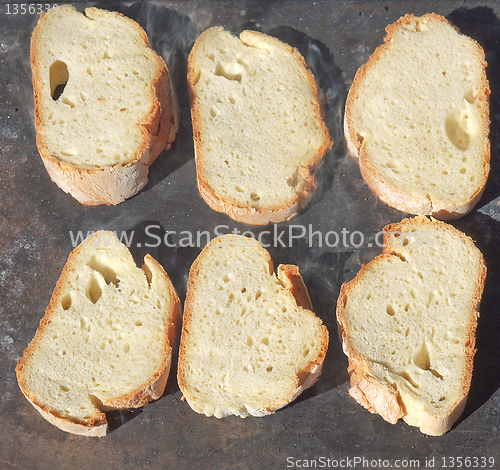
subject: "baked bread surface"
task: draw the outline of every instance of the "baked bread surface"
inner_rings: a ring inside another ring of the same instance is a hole
[[[430,215],[444,220],[460,217],[469,212],[480,199],[486,183],[490,168],[489,117],[489,84],[485,73],[486,63],[483,49],[477,42],[462,34],[443,17],[435,14],[427,14],[421,17],[407,15],[386,28],[385,43],[377,48],[366,64],[358,70],[347,98],[345,117],[345,135],[350,152],[358,157],[362,176],[372,191],[385,203],[399,210],[413,214]]]
[[[191,408],[199,413],[220,418],[230,415],[243,417],[268,415],[289,403],[318,379],[328,344],[328,331],[319,318],[312,312],[310,299],[297,267],[292,265],[279,265],[276,275],[269,253],[255,240],[239,236],[224,235],[213,240],[201,253],[193,264],[190,272],[183,321],[178,370],[178,384]]]
[[[201,34],[194,45],[188,60],[188,81],[190,93],[198,185],[200,194],[214,210],[225,213],[238,222],[261,225],[290,219],[309,203],[316,186],[316,177],[312,172],[321,162],[323,157],[332,144],[328,131],[322,119],[316,82],[302,57],[295,49],[273,37],[254,31],[243,31],[238,38],[220,27],[212,27]]]
[[[350,395],[371,412],[380,414],[386,421],[394,424],[400,418],[429,435],[440,435],[448,431],[463,411],[469,391],[472,376],[478,308],[486,276],[486,269],[482,255],[470,238],[446,223],[422,216],[387,226],[384,230],[384,253],[362,267],[356,278],[342,286],[337,306],[337,320],[344,351],[349,359]]]
[[[89,436],[105,436],[108,427],[105,411],[140,407],[162,395],[169,375],[172,351],[181,322],[180,302],[169,278],[159,263],[147,254],[142,269],[137,267],[127,247],[119,242],[114,233],[101,231],[91,236],[71,253],[58,281],[47,309],[34,338],[19,361],[16,370],[18,381],[23,394],[48,421],[67,432]]]
[[[169,148],[178,130],[178,109],[165,62],[151,48],[146,34],[136,22],[118,13],[89,7],[82,14],[70,5],[61,5],[57,10],[42,14],[31,38],[31,58],[35,103],[35,119],[38,149],[51,179],[60,187],[86,205],[117,204],[134,195],[146,184],[149,167],[162,151]]]

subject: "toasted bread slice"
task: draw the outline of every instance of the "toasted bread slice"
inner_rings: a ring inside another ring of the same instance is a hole
[[[180,303],[169,277],[158,262],[146,254],[142,269],[137,267],[127,247],[119,242],[113,233],[100,231],[88,238],[70,254],[35,337],[25,351],[16,368],[17,378],[23,394],[48,421],[67,432],[89,436],[105,436],[108,426],[105,414],[107,410],[140,407],[162,395],[169,375],[172,351],[180,323]]]
[[[220,27],[212,27],[200,35],[191,52],[188,63],[188,79],[191,102],[197,174],[199,192],[212,209],[225,213],[238,222],[260,225],[287,220],[296,215],[309,202],[316,187],[316,177],[311,171],[320,164],[323,157],[332,144],[328,131],[322,119],[315,78],[307,68],[304,59],[295,49],[273,37],[254,31],[243,31],[238,39]]]
[[[482,255],[470,238],[446,223],[420,216],[384,228],[384,253],[362,267],[356,278],[342,286],[337,307],[337,319],[344,350],[349,359],[350,393],[359,403],[372,412],[380,414],[387,422],[394,423],[400,418],[429,435],[440,435],[448,431],[463,411],[469,391],[472,376],[478,308],[486,276],[486,269]]]
[[[427,14],[422,17],[407,15],[386,28],[385,44],[377,48],[367,63],[358,70],[347,98],[345,117],[345,134],[349,151],[359,158],[361,174],[369,187],[383,202],[399,210],[413,214],[432,215],[443,220],[457,218],[469,212],[480,199],[486,183],[490,168],[489,117],[489,84],[485,72],[486,64],[483,50],[477,42],[462,34],[443,17],[433,14]]]
[[[213,240],[201,253],[192,266],[189,277],[179,357],[178,374],[179,386],[192,409],[199,413],[220,418],[230,415],[244,416],[263,416],[272,413],[289,403],[318,379],[328,344],[328,330],[311,310],[310,299],[297,267],[290,265],[279,265],[276,276],[270,254],[255,240],[239,236],[225,235]]]
[[[49,175],[58,186],[86,205],[117,204],[134,195],[146,184],[149,167],[163,150],[170,147],[178,129],[178,109],[165,63],[151,48],[145,32],[136,22],[118,13],[92,8],[85,9],[85,15],[68,5],[61,5],[58,9],[42,15],[32,35],[31,44],[31,61],[35,101],[35,118],[38,148]]]

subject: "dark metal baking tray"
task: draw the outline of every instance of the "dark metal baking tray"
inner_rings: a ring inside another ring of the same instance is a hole
[[[499,107],[500,85],[500,3],[493,1],[234,1],[73,2],[79,10],[91,5],[117,10],[137,20],[146,29],[154,49],[165,58],[171,72],[181,107],[181,129],[173,147],[151,166],[149,183],[138,195],[115,207],[84,207],[49,180],[35,145],[29,46],[30,34],[38,18],[37,12],[21,14],[20,4],[0,2],[0,469],[103,469],[218,468],[231,469],[321,467],[374,468],[404,466],[431,468],[459,467],[459,456],[463,467],[490,468],[491,459],[500,469],[500,313],[499,268],[500,254]],[[363,182],[356,161],[347,155],[342,129],[343,107],[348,89],[356,71],[383,40],[385,26],[406,13],[423,14],[427,12],[441,13],[485,48],[491,90],[492,171],[484,194],[474,211],[452,224],[472,237],[484,253],[489,272],[481,307],[473,381],[466,410],[450,432],[440,437],[428,437],[402,422],[392,426],[364,409],[348,396],[347,362],[336,334],[335,306],[341,283],[354,275],[361,265],[381,251],[373,242],[382,226],[400,220],[406,215],[388,207],[375,198]],[[72,245],[70,233],[107,229],[136,234],[130,250],[139,262],[147,251],[164,265],[183,300],[189,267],[202,248],[181,243],[182,232],[213,231],[249,231],[257,236],[266,230],[298,234],[297,224],[322,233],[360,232],[366,240],[362,247],[355,236],[352,243],[320,247],[316,238],[311,244],[307,237],[269,247],[275,263],[299,264],[316,312],[330,329],[330,346],[319,382],[287,407],[266,418],[210,418],[196,414],[183,402],[175,377],[175,363],[163,398],[139,410],[110,413],[111,432],[104,439],[88,438],[67,434],[46,422],[24,398],[16,382],[14,367],[36,330]],[[326,100],[325,119],[335,143],[317,173],[319,186],[312,202],[296,219],[270,227],[252,227],[238,224],[208,208],[197,192],[190,116],[185,75],[187,55],[198,34],[211,25],[222,25],[235,33],[250,27],[277,36],[298,48],[315,74]],[[147,232],[162,236],[168,231],[174,232],[166,243],[155,246]]]

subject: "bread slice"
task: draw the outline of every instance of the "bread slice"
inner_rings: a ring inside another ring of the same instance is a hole
[[[323,157],[332,144],[328,131],[322,119],[316,83],[303,58],[295,49],[273,37],[254,31],[243,31],[238,38],[220,27],[212,27],[201,34],[195,43],[188,60],[188,81],[190,93],[198,185],[200,194],[212,209],[227,214],[236,221],[258,225],[287,220],[293,217],[309,202],[316,187],[316,177],[311,171],[320,164]]]
[[[146,34],[136,22],[118,13],[88,7],[83,15],[70,5],[60,5],[58,9],[42,15],[32,35],[31,44],[31,60],[35,101],[35,117],[38,148],[49,175],[58,186],[86,205],[117,204],[134,195],[146,184],[149,167],[162,151],[170,146],[178,129],[178,108],[173,93],[167,68],[163,60],[150,47]]]
[[[147,254],[142,269],[137,267],[127,247],[119,242],[114,233],[101,231],[91,236],[70,254],[35,337],[25,351],[16,368],[17,377],[22,392],[44,418],[64,431],[87,436],[104,436],[108,427],[104,411],[140,407],[162,395],[169,375],[172,351],[180,323],[180,303],[169,277],[157,261]]]
[[[441,435],[451,428],[462,412],[469,392],[475,351],[475,334],[478,315],[477,309],[482,293],[486,275],[486,269],[482,255],[470,238],[446,223],[420,216],[384,228],[384,252],[362,268],[356,278],[342,286],[337,307],[337,318],[344,351],[349,359],[350,395],[371,412],[380,414],[387,422],[394,423],[400,418],[429,435]]]
[[[328,345],[328,330],[311,310],[311,303],[297,266],[279,265],[276,276],[270,254],[255,240],[240,236],[222,235],[206,246],[191,267],[184,312],[178,368],[178,384],[191,408],[199,413],[220,418],[230,415],[243,417],[268,415],[289,403],[316,381],[320,373]]]
[[[483,50],[477,42],[462,34],[443,17],[435,14],[427,14],[421,17],[407,15],[386,28],[385,44],[377,48],[366,64],[358,70],[348,95],[345,114],[345,134],[349,151],[359,158],[361,174],[369,187],[383,202],[397,209],[413,214],[432,215],[443,220],[457,218],[469,212],[480,199],[488,177],[490,156],[489,129],[489,85],[485,71],[486,64]]]

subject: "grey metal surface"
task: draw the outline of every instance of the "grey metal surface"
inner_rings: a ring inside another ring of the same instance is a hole
[[[181,130],[171,151],[163,154],[151,168],[149,184],[141,193],[116,207],[84,207],[50,181],[36,149],[28,39],[37,20],[37,14],[13,15],[13,4],[0,4],[0,469],[50,469],[81,468],[98,469],[223,468],[227,469],[278,468],[319,467],[377,468],[400,465],[441,468],[459,464],[450,457],[478,457],[461,465],[479,468],[500,468],[500,312],[499,270],[500,252],[499,110],[500,82],[500,4],[493,1],[480,2],[454,1],[425,2],[291,1],[269,2],[205,1],[105,2],[94,5],[118,10],[137,20],[147,31],[153,47],[167,60],[181,104]],[[166,267],[183,301],[189,267],[201,248],[187,245],[185,232],[219,231],[248,230],[272,243],[274,227],[246,227],[210,210],[197,193],[190,119],[185,78],[187,53],[198,34],[207,27],[218,23],[235,32],[251,27],[273,34],[299,48],[316,75],[326,100],[325,118],[335,143],[318,172],[319,188],[311,204],[295,220],[275,226],[285,242],[294,224],[322,233],[361,232],[365,238],[365,245],[328,247],[306,237],[269,247],[275,263],[298,263],[310,293],[314,308],[330,330],[330,345],[320,380],[289,406],[266,418],[209,418],[196,414],[182,400],[173,372],[163,398],[137,411],[109,414],[112,430],[106,438],[94,439],[70,435],[47,423],[25,399],[17,385],[14,369],[17,361],[33,336],[72,246],[71,234],[105,228],[134,235],[131,251],[139,262],[148,251]],[[428,437],[403,423],[391,425],[366,411],[347,395],[347,361],[342,353],[335,325],[335,306],[341,283],[355,274],[361,265],[381,250],[373,246],[376,234],[386,223],[398,221],[405,215],[380,203],[363,183],[355,160],[347,156],[341,126],[345,95],[356,71],[383,39],[385,26],[406,13],[421,14],[432,11],[446,16],[485,48],[492,91],[491,104],[492,171],[484,196],[472,213],[452,224],[474,238],[484,253],[489,270],[477,335],[477,352],[471,391],[465,412],[450,432],[441,437]],[[152,246],[167,231],[172,231],[168,243]],[[91,3],[73,2],[80,9]],[[490,456],[496,459],[495,467],[490,467]]]

